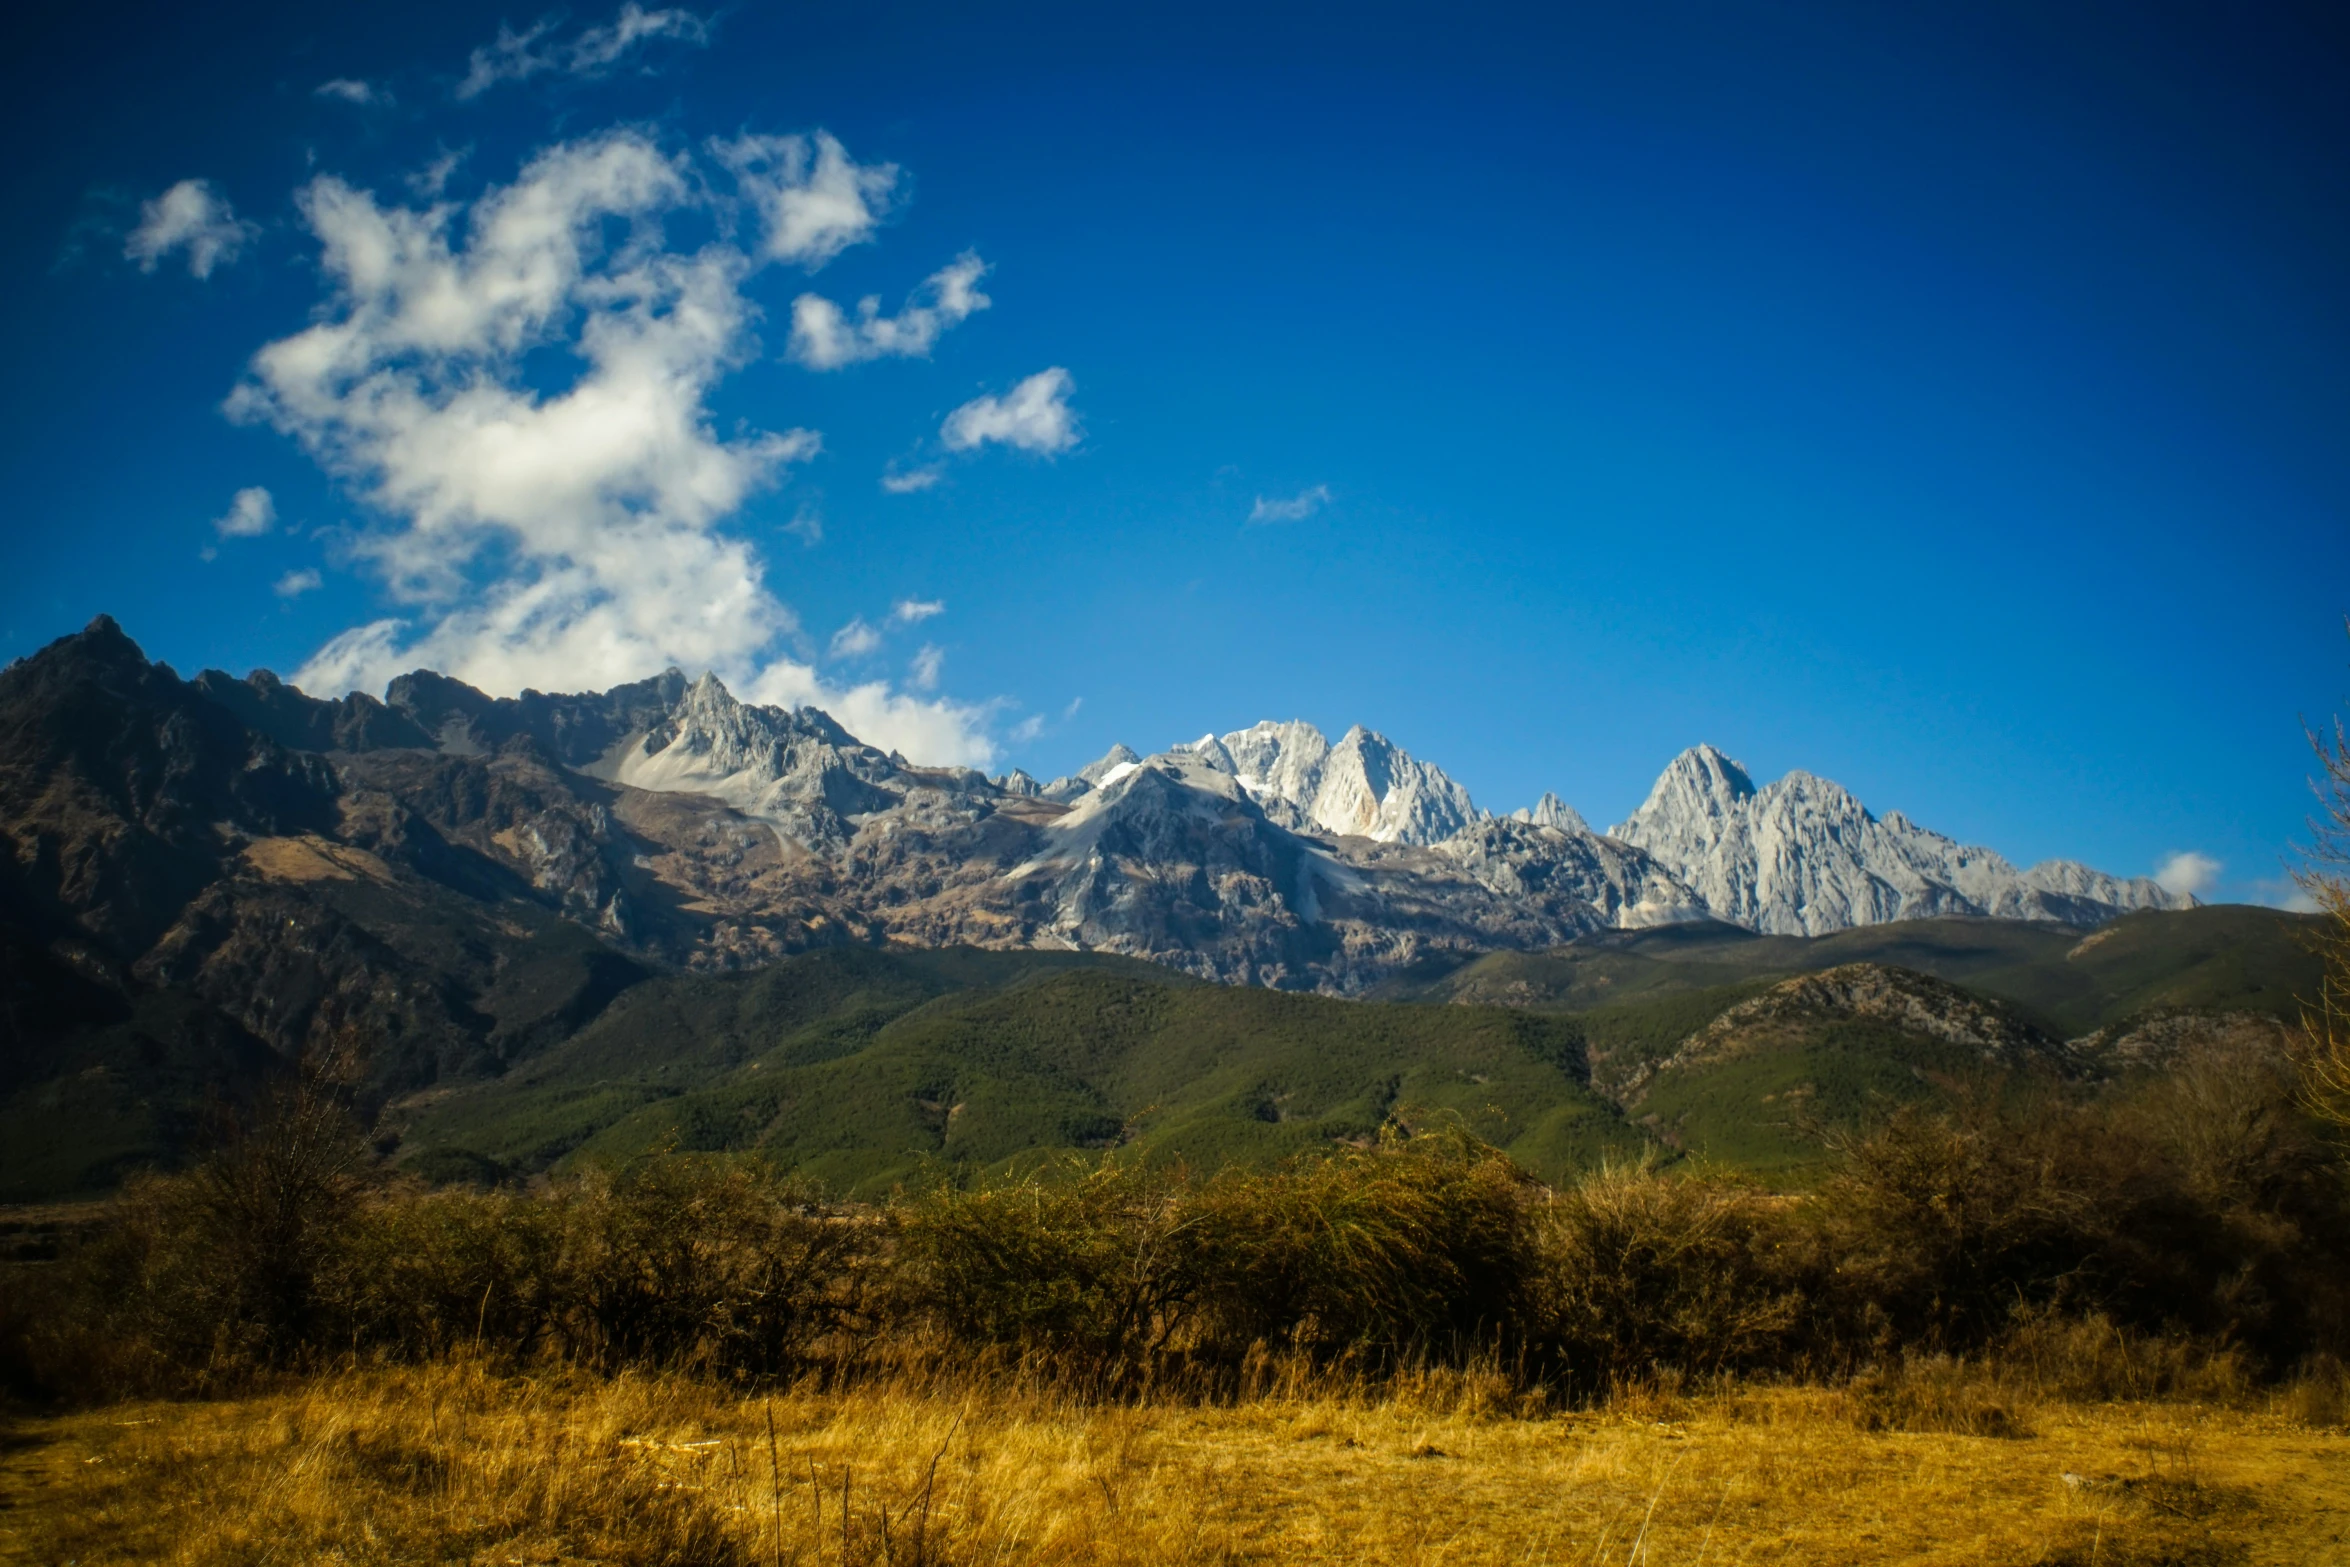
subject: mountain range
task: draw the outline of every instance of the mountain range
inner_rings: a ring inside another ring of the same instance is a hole
[[[310,874],[328,844],[456,885],[517,877],[548,907],[645,958],[719,970],[842,941],[1098,950],[1144,958],[1209,979],[1351,995],[1432,954],[1547,947],[1594,930],[1716,919],[1768,934],[1817,934],[1889,920],[1959,914],[2095,925],[2123,911],[2188,905],[2157,885],[2055,860],[2025,870],[1889,814],[1879,819],[1841,786],[1800,771],[1760,788],[1722,752],[1700,745],[1673,759],[1633,817],[1603,836],[1554,795],[1506,818],[1487,813],[1444,771],[1361,726],[1331,742],[1311,724],[1265,722],[1143,756],[1124,746],[1052,783],[916,764],[862,743],[822,711],[742,704],[712,675],[667,674],[600,693],[495,698],[428,670],[395,679],[383,697],[312,698],[261,670],[241,679],[209,670],[184,683],[104,619],[0,674],[0,719],[26,738],[7,761],[6,821],[23,895],[93,929],[159,940],[172,898],[139,885],[160,876],[187,897],[231,864],[265,881]],[[126,839],[99,833],[86,866],[57,858],[44,825],[59,771],[106,764],[57,738],[104,715],[140,735],[163,778],[221,772],[198,848],[180,843],[152,864],[111,863]]]
[[[381,697],[312,698],[267,674],[178,676],[103,618],[0,673],[0,1191],[83,1191],[195,1140],[201,1118],[308,1046],[361,1042],[373,1091],[414,1133],[403,1148],[520,1169],[689,1127],[710,1146],[771,1145],[856,1182],[902,1177],[911,1136],[944,1155],[1091,1143],[1157,1105],[1167,1148],[1198,1158],[1360,1133],[1403,1099],[1505,1115],[1490,1133],[1546,1167],[1603,1147],[1748,1135],[1703,1084],[1756,1069],[1693,1034],[1766,979],[1862,960],[1974,983],[1968,952],[1999,948],[2035,978],[1984,981],[2036,1009],[2035,1058],[2076,1069],[2051,1041],[2118,1028],[2117,1058],[2159,1053],[2192,1021],[2130,1032],[2146,1004],[2288,1012],[2302,955],[2283,915],[2177,907],[2160,888],[2058,863],[2020,872],[1799,773],[1761,789],[1718,751],[1685,752],[1630,821],[1603,835],[1556,797],[1503,817],[1377,733],[1264,723],[1145,756],[1125,747],[1054,781],[924,766],[860,742],[824,713],[740,704],[717,679],[673,672],[601,693],[494,698],[428,670],[401,677]],[[1888,1094],[1958,1046],[1927,1032],[1869,1081]],[[1951,1007],[1922,981],[1874,976],[1834,991],[1847,1011],[1893,994]],[[2092,947],[2134,976],[2084,1004]],[[1663,973],[1671,991],[1630,1025],[1604,1018]],[[1511,1018],[1562,1008],[1580,1020],[1567,1031]],[[1802,1158],[1801,1147],[1754,1144],[1753,1157]]]

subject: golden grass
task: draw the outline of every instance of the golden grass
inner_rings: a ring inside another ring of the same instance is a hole
[[[2296,1564],[2350,1561],[2350,1435],[2300,1426],[2284,1412],[2173,1405],[2041,1405],[1986,1436],[1881,1429],[1883,1409],[1840,1391],[1771,1388],[1690,1399],[1630,1397],[1601,1413],[1519,1415],[1475,1377],[1433,1376],[1382,1394],[1276,1393],[1235,1406],[1090,1404],[1009,1386],[895,1386],[750,1398],[678,1378],[503,1377],[465,1365],[351,1373],[240,1401],[129,1405],[13,1424],[0,1460],[0,1553],[32,1563],[320,1563],[1105,1563],[1284,1562],[1732,1564],[1743,1563]]]

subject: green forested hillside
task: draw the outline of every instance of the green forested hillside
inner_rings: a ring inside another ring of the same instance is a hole
[[[1632,1018],[1642,1003],[1715,989],[1730,997],[1742,986],[1854,962],[1874,962],[1918,970],[2010,1002],[2061,1038],[2084,1034],[2149,1008],[2244,1009],[2288,1015],[2315,987],[2320,967],[2307,943],[2318,918],[2239,904],[2131,914],[2089,933],[2046,923],[1950,918],[1862,927],[1816,938],[1759,936],[1728,925],[1702,924],[1603,934],[1543,953],[1490,953],[1443,973],[1398,978],[1373,993],[1380,999],[1479,1002]]]
[[[1373,1005],[1199,983],[1145,964],[1076,955],[841,949],[797,958],[749,976],[660,980],[632,990],[578,1036],[497,1082],[432,1094],[402,1109],[404,1135],[421,1170],[454,1174],[482,1166],[525,1171],[581,1159],[621,1157],[667,1142],[686,1148],[754,1148],[847,1192],[869,1192],[935,1171],[1015,1164],[1046,1150],[1124,1145],[1203,1166],[1268,1159],[1336,1138],[1371,1136],[1388,1116],[1450,1112],[1539,1172],[1561,1174],[1646,1141],[1586,1086],[1580,1030],[1572,1020],[1504,1008]]]
[[[1944,920],[1875,927],[1808,941],[1707,926],[1605,934],[1543,953],[1496,953],[1350,1001],[1211,985],[1159,967],[1100,954],[842,946],[737,975],[645,974],[562,922],[543,919],[511,942],[479,917],[436,921],[353,904],[397,893],[362,878],[321,883],[298,910],[324,942],[369,916],[372,989],[349,997],[351,1008],[400,1007],[407,1050],[390,1082],[437,1054],[430,1085],[394,1096],[384,1126],[405,1166],[433,1179],[517,1175],[674,1146],[758,1150],[844,1191],[871,1192],[903,1180],[1017,1164],[1051,1150],[1119,1145],[1212,1167],[1372,1134],[1386,1116],[1453,1113],[1539,1174],[1562,1174],[1613,1151],[1695,1155],[1792,1178],[1833,1131],[1980,1074],[1970,1055],[1897,1020],[1782,1009],[1735,1048],[1662,1064],[1723,1013],[1796,976],[1863,961],[1940,977],[1993,1000],[2048,1042],[2048,1069],[2085,1081],[2097,1068],[2054,1049],[2057,1042],[2163,1010],[2288,1014],[2316,982],[2304,918],[2242,907],[2131,916],[2093,933],[2007,922]],[[208,1110],[269,1069],[270,1050],[208,1009],[168,991],[54,1034],[59,1046],[0,1055],[0,1187],[17,1200],[92,1191],[194,1139]],[[306,972],[253,971],[267,997],[319,982]]]

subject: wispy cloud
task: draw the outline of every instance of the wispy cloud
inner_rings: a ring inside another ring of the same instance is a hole
[[[142,203],[140,221],[127,234],[123,254],[150,274],[171,253],[184,250],[190,275],[207,279],[216,267],[232,263],[258,230],[256,225],[237,219],[230,204],[206,180],[193,178],[179,181],[157,197]]]
[[[360,106],[369,106],[390,101],[390,93],[363,80],[350,78],[335,78],[319,84],[313,91],[315,96],[334,99]]]
[[[274,584],[273,591],[281,598],[291,599],[322,586],[322,577],[318,570],[311,568],[303,568],[286,572]]]
[[[861,657],[870,654],[881,645],[883,638],[880,630],[859,617],[853,619],[837,631],[830,640],[829,649],[830,656],[836,659]]]
[[[2193,851],[2178,851],[2166,857],[2156,869],[2154,880],[2166,890],[2176,895],[2200,896],[2215,885],[2223,867],[2221,862],[2207,855]]]
[[[1328,486],[1317,484],[1288,499],[1270,499],[1260,496],[1255,498],[1248,520],[1252,524],[1292,522],[1307,519],[1331,501],[1332,496]]]
[[[376,569],[401,611],[332,638],[294,677],[309,690],[375,689],[398,671],[426,664],[493,692],[606,686],[672,665],[716,671],[750,701],[821,705],[869,742],[930,761],[987,763],[986,710],[869,682],[841,689],[785,654],[799,623],[769,589],[757,549],[725,528],[750,496],[820,449],[813,430],[718,432],[707,403],[713,386],[752,355],[755,311],[742,289],[764,258],[723,242],[671,249],[661,219],[714,200],[707,172],[636,130],[619,130],[545,148],[508,184],[467,203],[403,207],[328,175],[311,181],[298,198],[332,293],[309,327],[259,349],[229,411],[285,431],[391,521],[354,544],[354,558]],[[523,368],[551,348],[580,366],[570,383],[548,386]]]
[[[1082,706],[1082,698],[1073,698],[1056,718],[1049,718],[1043,714],[1032,714],[1020,720],[1007,731],[1007,738],[1011,743],[1024,744],[1033,741],[1051,729],[1065,725],[1076,717]]]
[[[940,469],[934,465],[905,471],[885,470],[879,481],[884,492],[895,495],[915,493],[934,487],[942,477]]]
[[[2295,913],[2317,913],[2321,907],[2318,901],[2309,891],[2290,876],[2255,879],[2249,885],[2251,900],[2259,904]]]
[[[940,434],[948,450],[970,451],[992,442],[1049,457],[1074,446],[1081,437],[1076,417],[1067,400],[1074,383],[1066,368],[1052,367],[1023,379],[1005,396],[982,396],[957,408],[946,418]]]
[[[274,523],[276,511],[272,495],[265,487],[248,487],[235,492],[228,512],[213,521],[213,527],[221,538],[243,538],[259,536],[268,532]]]
[[[419,197],[430,199],[439,197],[444,191],[451,176],[470,154],[470,148],[448,149],[444,148],[422,168],[408,175],[405,182],[410,190]]]
[[[924,281],[895,316],[881,316],[878,295],[859,300],[853,322],[833,301],[813,293],[795,299],[788,357],[814,370],[829,370],[880,357],[926,357],[942,334],[992,303],[975,285],[989,269],[975,254],[966,253]]]
[[[900,174],[896,164],[858,165],[832,135],[819,130],[814,135],[746,136],[709,144],[713,155],[734,174],[743,196],[762,216],[764,255],[769,259],[817,270],[850,246],[870,241],[892,205]]]
[[[893,606],[890,617],[893,623],[900,625],[910,625],[917,624],[943,613],[946,607],[943,600],[923,601],[909,598],[900,600]]]
[[[822,514],[813,506],[804,504],[797,510],[792,518],[783,525],[783,531],[799,538],[805,548],[813,548],[822,543],[825,532]]]
[[[630,0],[609,24],[587,27],[567,40],[554,40],[555,19],[543,18],[521,34],[502,23],[496,41],[472,51],[466,74],[454,91],[459,100],[471,99],[501,83],[525,80],[549,71],[577,77],[591,77],[604,73],[639,46],[660,39],[695,45],[708,43],[709,20],[684,9],[648,10]]]
[[[946,656],[937,646],[925,644],[909,663],[909,685],[918,690],[931,690],[937,687]]]

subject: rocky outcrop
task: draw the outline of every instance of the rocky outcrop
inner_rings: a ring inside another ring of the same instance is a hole
[[[190,899],[221,874],[243,836],[332,827],[336,789],[332,768],[315,754],[290,750],[249,727],[160,664],[151,664],[111,619],[101,616],[82,631],[0,672],[0,827],[9,863],[9,917],[47,930],[80,932],[117,953],[136,954],[153,942]]]
[[[1467,791],[1436,767],[1420,761],[1376,732],[1355,725],[1333,746],[1311,723],[1266,721],[1219,738],[1205,737],[1186,748],[1216,770],[1229,772],[1260,802],[1277,802],[1303,828],[1386,843],[1432,845],[1483,818]]]
[[[1592,831],[1581,814],[1567,804],[1554,792],[1546,791],[1534,807],[1519,809],[1511,814],[1511,820],[1570,831],[1587,832]]]
[[[1852,963],[1783,981],[1762,995],[1730,1007],[1685,1041],[1666,1063],[1667,1068],[1736,1051],[1757,1034],[1783,1024],[1829,1018],[1862,1019],[1980,1053],[1985,1061],[2007,1066],[2061,1059],[2057,1042],[2001,1006],[1949,982],[1909,969],[1878,963]]]
[[[1674,758],[1637,812],[1609,835],[1644,850],[1693,891],[1713,916],[1770,934],[1818,935],[1859,925],[1956,914],[2095,925],[2131,909],[2190,907],[2193,900],[2168,893],[2149,879],[2122,880],[2057,860],[2020,873],[2001,856],[1918,827],[1896,811],[1879,820],[1842,786],[1799,770],[1758,790],[1742,767],[1711,746],[1698,746]]]
[[[1502,896],[1537,906],[1564,920],[1583,910],[1591,928],[1644,928],[1706,918],[1708,913],[1692,892],[1641,850],[1582,828],[1565,828],[1507,819],[1489,819],[1473,825],[1438,844],[1433,852],[1455,863],[1484,886]]]

